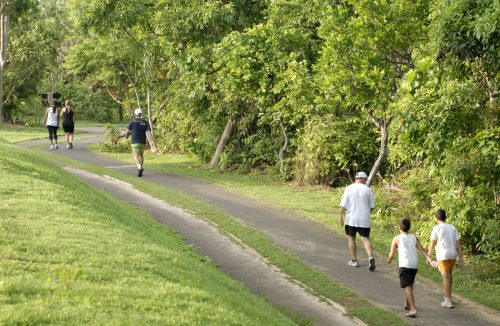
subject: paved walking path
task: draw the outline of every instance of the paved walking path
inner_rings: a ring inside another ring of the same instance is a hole
[[[353,268],[347,265],[348,253],[346,240],[317,223],[293,213],[274,208],[253,200],[226,191],[211,183],[189,177],[148,170],[146,161],[143,179],[150,182],[161,184],[183,191],[191,196],[201,199],[225,211],[238,220],[268,235],[273,241],[286,250],[339,281],[347,287],[376,304],[403,316],[403,292],[400,288],[396,270],[396,264],[389,266],[385,262],[385,257],[377,256],[377,268],[375,272],[369,272],[366,260],[359,268]],[[412,325],[500,325],[500,314],[496,311],[460,297],[456,298],[456,309],[444,309],[439,306],[443,296],[441,289],[424,282],[417,276],[415,287],[415,294],[419,318],[407,321]],[[85,151],[84,146],[97,140],[89,138],[77,141],[74,150],[59,149],[57,153],[70,157],[79,161],[118,170],[131,175],[136,175],[136,167],[108,158]],[[38,141],[20,143],[21,146],[29,147],[41,143]],[[87,129],[96,134],[102,133],[102,128]],[[364,254],[360,245],[360,256]],[[227,272],[231,275],[229,266]]]

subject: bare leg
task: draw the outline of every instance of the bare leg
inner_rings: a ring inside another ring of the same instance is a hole
[[[366,251],[369,258],[372,257],[372,245],[370,239],[366,237],[361,237],[362,241],[363,241],[364,247]]]
[[[72,143],[73,141],[73,133],[69,133],[69,138],[68,136],[69,140],[69,143]]]
[[[136,164],[137,166],[141,166],[142,168],[141,156],[142,156],[141,154],[137,152],[133,152],[133,156]]]
[[[449,271],[443,271],[441,272],[443,280],[444,294],[445,298],[449,301],[451,301],[452,297],[451,291],[452,287],[452,270],[447,270]]]
[[[144,159],[143,153],[140,153],[139,156],[139,163],[142,169],[143,165]]]
[[[406,302],[410,305],[408,305],[410,308],[411,309],[409,313],[413,315],[414,313],[415,315],[417,311],[416,309],[413,290],[413,285],[409,286],[404,288],[405,292]]]
[[[349,249],[351,256],[351,257],[353,260],[357,260],[357,249],[355,239],[356,238],[348,235],[348,241]]]

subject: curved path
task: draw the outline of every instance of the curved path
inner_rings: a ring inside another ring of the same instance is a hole
[[[228,192],[209,182],[175,174],[162,173],[147,169],[147,163],[143,179],[150,182],[161,184],[180,190],[191,196],[205,201],[225,211],[238,220],[268,235],[275,243],[331,277],[339,281],[347,287],[376,304],[403,316],[402,304],[404,299],[394,265],[390,266],[384,263],[385,258],[378,255],[376,272],[369,272],[366,262],[358,268],[353,268],[347,265],[348,253],[346,240],[317,223],[291,212],[280,210],[250,199]],[[415,286],[415,294],[419,318],[407,321],[412,325],[500,325],[500,312],[461,297],[455,297],[455,309],[443,309],[440,305],[443,290],[418,277]],[[57,154],[65,155],[79,161],[118,170],[131,175],[136,175],[136,167],[113,159],[94,154],[84,150],[85,145],[98,141],[99,137],[77,140],[74,150],[59,150]],[[247,281],[242,280],[248,287],[258,293],[265,293],[265,289],[252,288],[252,274]],[[24,148],[48,142],[39,140],[20,143]],[[102,128],[85,128],[93,135],[102,135]],[[221,269],[236,278],[231,272],[236,266],[226,268],[221,264]],[[315,320],[320,324],[338,325],[336,323],[322,322]],[[280,305],[290,306],[295,299]],[[200,248],[200,253],[209,248]]]

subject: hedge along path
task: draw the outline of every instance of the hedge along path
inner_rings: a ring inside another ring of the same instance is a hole
[[[377,268],[375,272],[369,273],[367,261],[358,268],[347,267],[348,253],[346,240],[317,223],[309,220],[292,212],[288,212],[264,205],[253,200],[230,193],[211,183],[188,177],[148,170],[146,161],[146,171],[142,181],[152,182],[180,190],[193,197],[198,198],[226,212],[239,221],[262,232],[279,246],[330,277],[341,282],[345,286],[379,306],[392,311],[403,317],[403,295],[396,271],[397,265],[388,266],[384,263],[385,257],[376,254]],[[447,311],[439,306],[442,299],[442,290],[420,281],[417,275],[417,282],[415,286],[415,294],[419,318],[407,322],[417,325],[499,325],[500,317],[498,312],[466,299],[459,297],[455,309]],[[80,150],[59,151],[59,153],[81,162],[92,164],[117,170],[129,175],[135,175],[137,168],[122,162]],[[81,149],[86,145],[98,140],[87,139],[79,145]],[[355,315],[362,317],[363,312],[350,311]],[[349,300],[338,300],[349,307]],[[23,146],[29,146],[34,143],[24,143]],[[98,129],[92,130],[98,135]]]

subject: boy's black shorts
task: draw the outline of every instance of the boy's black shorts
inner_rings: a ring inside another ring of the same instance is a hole
[[[399,270],[400,284],[401,288],[404,288],[410,286],[414,284],[416,275],[418,270],[412,268],[400,267]]]
[[[370,228],[358,227],[351,226],[349,225],[345,225],[345,231],[346,235],[348,235],[354,237],[356,236],[356,233],[358,233],[363,237],[369,238],[370,232]]]

